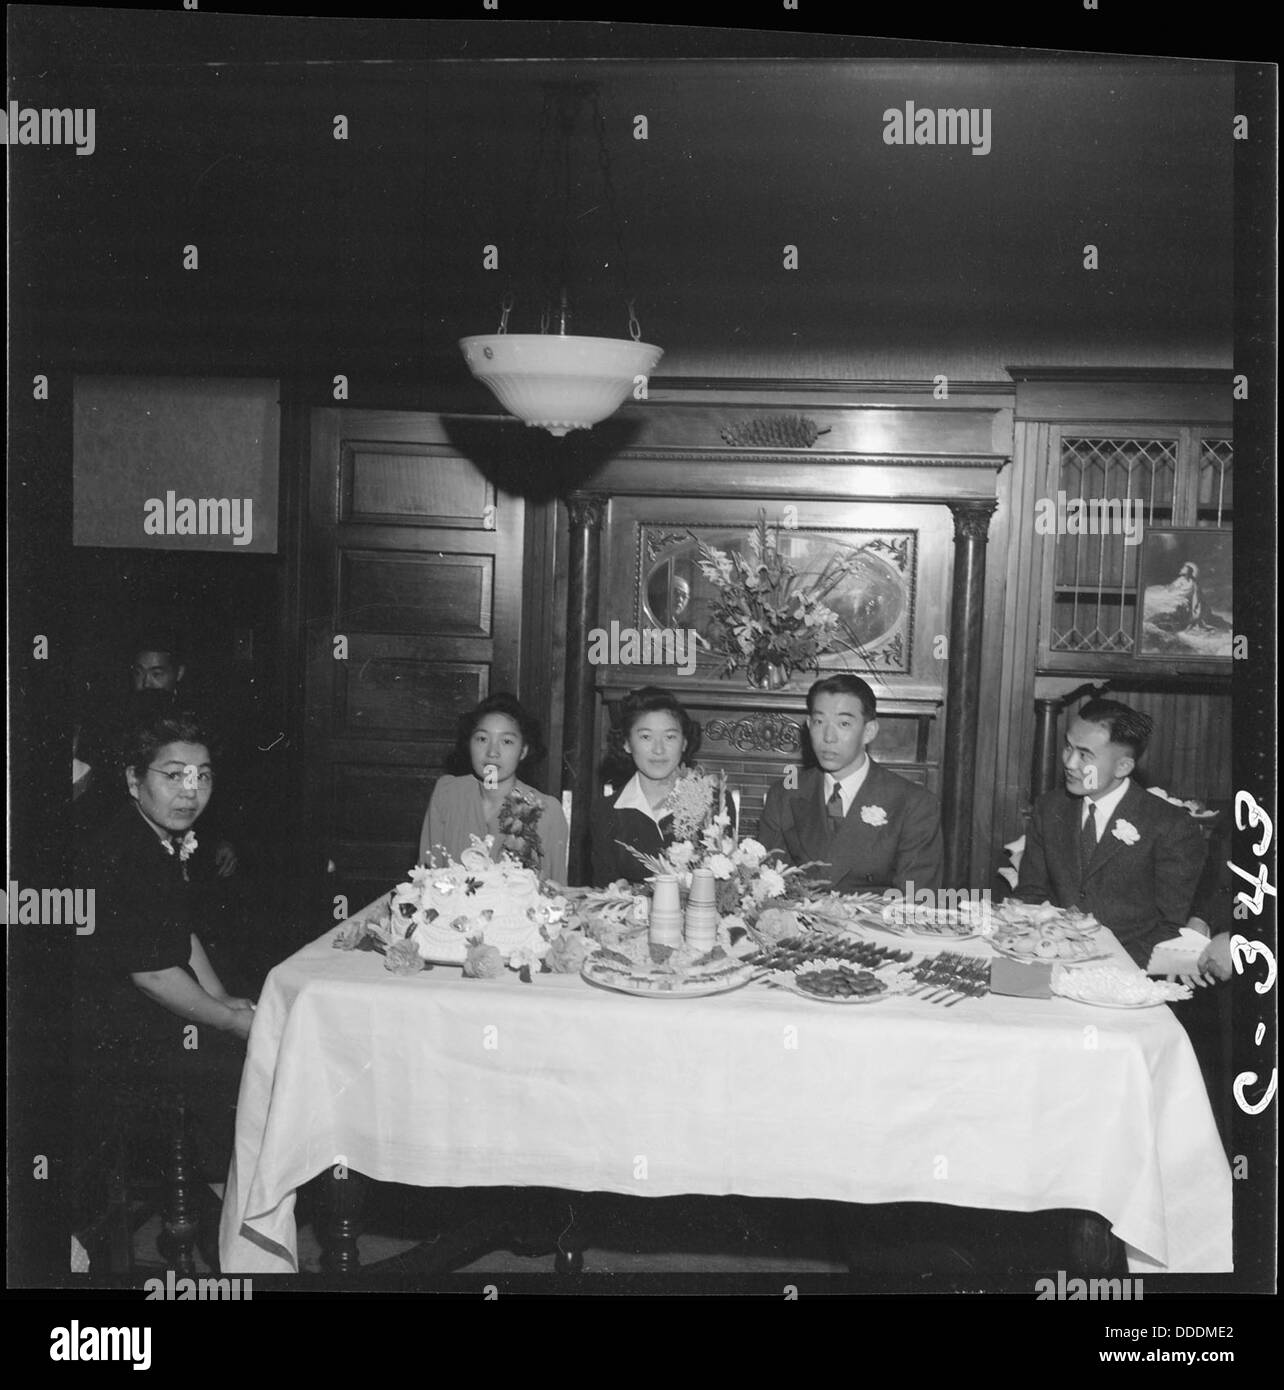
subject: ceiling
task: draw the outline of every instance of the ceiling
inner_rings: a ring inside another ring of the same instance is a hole
[[[97,43],[34,47],[8,93],[22,105],[94,106],[98,147],[89,159],[65,149],[11,148],[11,327],[73,366],[373,374],[394,380],[463,375],[454,340],[494,329],[509,270],[518,272],[514,330],[535,328],[529,284],[534,162],[543,84],[555,76],[597,83],[643,337],[666,348],[662,374],[1004,380],[1004,365],[1227,367],[1231,357],[1233,72],[1226,64],[1020,55],[963,60],[892,57],[529,59],[421,57],[436,29],[350,26],[346,58],[297,20],[290,46],[235,27],[195,55],[153,16],[137,15]],[[623,294],[592,141],[582,129],[574,147],[575,331],[624,335]],[[984,156],[956,146],[891,146],[883,141],[885,110],[916,107],[989,109],[992,147]],[[199,247],[199,271],[182,269],[183,246]],[[500,247],[500,272],[483,268],[485,245]],[[1083,268],[1087,243],[1098,247],[1099,270]],[[347,117],[348,140],[333,139],[334,116]],[[797,247],[798,269],[783,269],[784,247]],[[551,38],[543,49],[568,54],[576,44]],[[648,139],[633,138],[636,116],[646,116]]]

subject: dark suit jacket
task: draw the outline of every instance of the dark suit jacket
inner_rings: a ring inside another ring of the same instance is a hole
[[[1079,845],[1082,799],[1059,789],[1047,793],[1036,802],[1027,831],[1016,896],[1028,902],[1050,901],[1057,906],[1090,912],[1116,935],[1131,957],[1144,967],[1155,944],[1178,933],[1186,925],[1205,859],[1205,845],[1198,827],[1187,813],[1132,783],[1100,837],[1088,866],[1081,865]],[[1137,843],[1128,845],[1113,833],[1120,820],[1130,823],[1138,833]]]
[[[939,806],[935,797],[921,787],[881,767],[871,758],[870,770],[837,835],[829,838],[824,791],[825,773],[818,768],[801,771],[796,790],[786,790],[782,779],[769,790],[756,837],[769,850],[780,850],[794,866],[815,860],[830,863],[829,877],[834,890],[843,893],[881,890],[892,886],[905,893],[907,885],[935,890],[942,886],[944,858]],[[861,808],[879,806],[886,813],[886,824],[872,825],[862,819]]]

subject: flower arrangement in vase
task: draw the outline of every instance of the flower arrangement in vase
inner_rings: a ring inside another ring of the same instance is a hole
[[[682,890],[689,890],[696,870],[708,870],[714,879],[716,908],[725,928],[751,925],[765,907],[807,897],[819,882],[805,876],[814,864],[786,868],[767,862],[768,850],[758,841],[733,835],[726,807],[726,780],[724,772],[716,778],[691,770],[677,782],[664,806],[674,817],[674,839],[660,855],[648,855],[631,846],[625,847],[656,876],[674,876]]]
[[[722,678],[744,667],[749,683],[765,690],[784,687],[795,671],[817,670],[820,656],[843,645],[857,645],[847,626],[826,600],[841,581],[853,572],[855,560],[832,554],[812,584],[801,585],[799,572],[780,550],[779,527],[768,527],[764,510],[747,540],[748,556],[737,550],[721,550],[692,535],[697,544],[699,568],[719,594],[711,605],[713,624],[708,645],[723,659]]]

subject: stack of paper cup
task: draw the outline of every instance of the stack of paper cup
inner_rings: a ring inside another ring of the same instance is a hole
[[[678,882],[675,875],[657,875],[654,879],[654,886],[649,923],[649,939],[652,944],[676,948],[682,945],[683,916]]]
[[[716,905],[716,886],[712,871],[706,868],[694,870],[685,915],[685,937],[687,945],[703,953],[711,951],[716,943],[716,932],[718,917]]]

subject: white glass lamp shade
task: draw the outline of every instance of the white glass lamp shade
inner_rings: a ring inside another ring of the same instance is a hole
[[[622,339],[548,334],[494,334],[465,337],[459,344],[471,372],[491,390],[506,409],[530,426],[540,427],[561,438],[573,429],[587,429],[613,414],[633,391],[637,378],[649,376],[664,352],[654,345]]]

